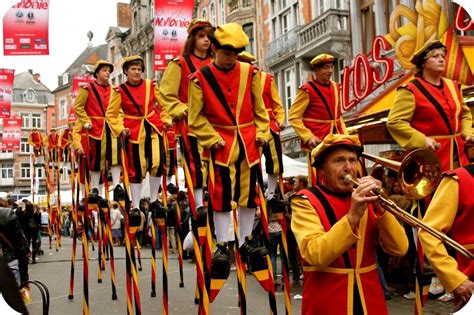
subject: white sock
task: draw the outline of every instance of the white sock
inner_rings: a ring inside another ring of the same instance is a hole
[[[275,193],[276,188],[278,183],[278,175],[272,174],[268,174],[268,181],[267,198],[268,200],[272,199]]]
[[[230,217],[231,213],[229,212],[214,212],[214,219],[215,231],[217,242],[227,242],[229,241],[229,237]]]
[[[101,173],[100,171],[92,171],[90,177],[90,188],[99,188],[100,181],[100,177]]]
[[[132,209],[137,208],[139,209],[139,203],[141,198],[141,194],[142,184],[140,183],[131,183],[130,186],[131,199],[132,199],[131,203]]]
[[[112,177],[113,188],[114,188],[120,183],[120,179],[121,167],[117,165],[111,167],[110,170]]]
[[[203,206],[203,189],[201,188],[195,188],[194,193],[195,198],[195,202],[196,208]]]
[[[172,183],[172,176],[167,176],[167,185],[171,183]]]
[[[242,246],[245,241],[246,237],[251,235],[252,233],[255,216],[256,210],[255,208],[248,208],[240,207],[238,208],[239,214],[239,247]]]
[[[150,192],[150,202],[153,202],[157,200],[158,192],[160,188],[162,179],[161,175],[160,177],[149,176]]]

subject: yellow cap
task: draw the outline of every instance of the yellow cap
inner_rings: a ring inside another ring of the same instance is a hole
[[[123,58],[122,63],[122,69],[124,70],[127,63],[138,60],[142,62],[143,68],[144,68],[144,62],[142,58],[138,55],[131,55],[133,56],[128,56]],[[141,69],[144,71],[146,69]]]
[[[251,54],[246,51],[242,51],[244,52],[239,53],[238,58],[238,60],[244,62],[248,63],[252,63],[256,61],[256,58]]]
[[[234,23],[229,23],[217,26],[217,28],[214,34],[215,39],[218,43],[221,48],[229,50],[239,51],[243,51],[249,43],[249,38],[243,30],[242,26],[238,24]]]
[[[310,63],[312,67],[313,67],[320,64],[327,63],[333,63],[335,60],[334,56],[327,54],[320,54],[312,59]]]
[[[314,161],[314,165],[320,165],[323,161],[325,156],[324,152],[328,149],[335,146],[343,145],[351,148],[358,153],[362,151],[362,148],[358,136],[349,135],[341,134],[328,134],[318,146],[312,150],[311,154]]]
[[[114,68],[113,64],[105,60],[99,59],[94,65],[94,69],[93,67],[94,72],[93,73],[95,78],[96,74],[101,67],[102,66],[109,66],[111,68],[111,72],[112,72]]]
[[[198,28],[213,27],[211,23],[206,19],[193,19],[190,23],[187,30],[187,33],[190,34],[196,29]]]
[[[438,40],[431,40],[426,42],[425,43],[425,44],[416,51],[413,56],[411,60],[411,63],[418,67],[416,68],[421,68],[421,65],[426,56],[431,50],[441,48],[447,49],[445,48],[447,47]]]

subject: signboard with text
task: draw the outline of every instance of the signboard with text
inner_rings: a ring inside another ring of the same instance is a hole
[[[191,21],[194,7],[194,0],[155,0],[155,16],[154,27],[155,31],[154,42],[154,67],[155,71],[165,70],[168,63],[166,62],[180,55],[187,37],[187,29]]]
[[[10,116],[12,97],[12,93],[14,78],[14,70],[10,69],[0,69],[0,118],[9,118]]]
[[[3,41],[4,55],[49,55],[49,0],[22,0],[7,11],[3,18]]]
[[[89,75],[73,75],[72,81],[72,85],[71,98],[72,98],[71,102],[73,105],[78,94],[80,87],[84,86],[91,82],[95,80],[93,76]],[[70,110],[69,108],[68,122],[75,122],[77,119],[77,115],[76,117],[74,110],[74,108],[71,104]]]
[[[12,118],[4,118],[3,123],[2,142],[1,147],[2,151],[19,151],[20,147],[21,133],[22,117],[14,117]]]

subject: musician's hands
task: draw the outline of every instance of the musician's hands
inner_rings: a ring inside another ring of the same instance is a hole
[[[78,156],[84,156],[85,154],[83,149],[82,148],[78,148],[77,151],[76,150]]]
[[[83,128],[87,130],[91,130],[92,128],[92,124],[90,123],[85,123],[83,126]]]
[[[266,143],[266,141],[264,139],[260,138],[256,138],[256,145],[259,147],[263,147]]]
[[[467,136],[465,139],[465,143],[468,144],[474,144],[474,136]]]
[[[127,137],[130,135],[130,131],[129,128],[124,128],[121,133],[122,136]]]
[[[370,176],[366,176],[359,179],[359,185],[352,193],[352,198],[351,207],[347,215],[350,224],[353,231],[355,232],[357,228],[359,222],[362,217],[367,209],[368,203],[371,202],[378,201],[378,197],[372,193],[372,190],[379,188],[381,188],[381,182],[377,180]]]
[[[278,127],[280,131],[284,130],[286,128],[285,123],[280,123],[282,124],[278,124]]]
[[[430,149],[434,151],[437,151],[435,150],[439,149],[440,145],[437,141],[432,138],[428,137],[425,137],[424,146],[424,148]]]
[[[217,143],[213,144],[212,149],[215,150],[222,148],[226,145],[226,142],[224,140],[220,140],[222,141],[216,142]]]
[[[458,286],[453,292],[455,305],[456,310],[458,310],[464,306],[469,300],[471,297],[472,293],[474,290],[474,282],[473,282],[468,279],[466,279],[463,283]]]
[[[312,149],[316,147],[321,141],[320,139],[315,136],[313,136],[307,143],[308,146]]]

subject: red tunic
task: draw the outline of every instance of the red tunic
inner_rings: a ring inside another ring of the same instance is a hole
[[[124,115],[124,127],[130,129],[130,142],[135,143],[139,143],[140,136],[144,131],[144,125],[146,120],[160,135],[164,129],[163,123],[161,120],[161,109],[159,106],[154,93],[155,83],[150,80],[146,79],[141,81],[141,83],[136,86],[131,85],[127,82],[122,84],[117,88],[120,93],[122,108]],[[138,108],[135,106],[127,95],[124,90],[125,88],[128,90],[135,101]]]
[[[269,115],[270,123],[270,128],[274,133],[279,134],[280,130],[278,126],[278,123],[273,112],[273,101],[271,85],[273,78],[273,76],[267,73],[265,73],[263,85],[262,94],[263,99],[265,107],[266,108]],[[264,73],[261,73],[263,77]]]
[[[54,149],[58,149],[59,147],[59,135],[56,133],[52,134],[51,133],[48,137],[48,150],[50,151]]]
[[[61,138],[60,145],[62,149],[63,149],[71,143],[70,135],[71,133],[71,129],[69,128],[65,128],[61,136]]]
[[[339,88],[336,82],[330,81],[330,85],[327,86],[320,84],[316,80],[304,83],[300,88],[307,92],[309,96],[309,103],[303,115],[303,123],[313,134],[313,135],[322,140],[327,135],[332,132],[333,133],[341,134],[345,133],[343,127],[341,106],[339,99]],[[326,105],[321,97],[312,86],[313,84],[320,92],[326,102]],[[306,144],[301,144],[303,150],[309,150]]]
[[[448,176],[457,176],[458,178],[459,191],[458,200],[458,210],[450,231],[450,236],[456,241],[470,250],[474,254],[474,235],[472,227],[472,223],[474,222],[474,194],[472,194],[472,189],[474,186],[474,164],[469,164],[466,169],[463,166],[445,174]],[[470,260],[462,255],[458,254],[457,253],[456,258],[458,265],[458,269],[466,275],[472,280],[474,280],[474,261]],[[470,173],[467,168],[468,168],[472,171]]]
[[[37,131],[34,131],[30,133],[30,134],[28,142],[32,145],[33,145],[35,149],[39,149],[39,148],[43,147],[44,143],[43,141],[43,137],[41,133]]]
[[[425,135],[434,139],[441,144],[440,148],[436,151],[436,155],[440,158],[442,171],[448,171],[452,169],[451,163],[455,153],[459,158],[461,166],[466,165],[468,161],[464,153],[464,143],[461,136],[462,128],[462,111],[457,112],[457,126],[456,123],[456,110],[461,107],[456,105],[462,99],[455,82],[442,78],[443,83],[442,88],[438,88],[430,84],[422,79],[416,78],[407,84],[407,88],[414,94],[416,104],[412,119],[410,123],[412,127]],[[439,103],[446,114],[451,130],[451,132],[438,111],[433,104],[416,86],[413,81],[417,80]],[[455,95],[453,95],[448,87],[448,83],[455,87]]]
[[[100,85],[96,82],[92,82],[82,87],[88,90],[88,94],[87,101],[85,105],[85,110],[87,114],[91,120],[92,124],[92,129],[88,131],[90,137],[99,140],[103,138],[105,123],[105,114],[107,107],[109,103],[111,90],[111,85],[105,85],[107,86]],[[97,91],[100,98],[100,104],[97,97],[91,86],[92,84]]]
[[[360,236],[360,240],[350,248],[342,255],[337,258],[323,271],[318,271],[304,262],[302,314],[308,315],[317,314],[348,314],[348,303],[353,303],[354,291],[354,282],[356,283],[362,303],[366,308],[368,314],[388,314],[383,292],[376,266],[376,241],[378,237],[377,222],[372,208],[369,204],[367,220],[365,227],[361,224],[358,229],[366,233]],[[351,195],[329,193],[322,189],[318,189],[326,198],[334,211],[337,222],[348,213],[351,203]],[[332,226],[322,204],[310,190],[302,190],[297,194],[306,196],[316,211],[326,232],[330,230]]]

